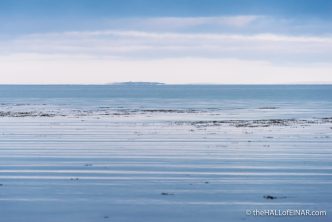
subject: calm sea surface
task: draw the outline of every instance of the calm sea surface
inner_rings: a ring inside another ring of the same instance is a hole
[[[305,118],[328,117],[332,116],[332,85],[0,85],[0,108],[6,109],[10,106],[20,106],[22,111],[26,107],[37,105],[54,105],[64,107],[69,107],[83,110],[87,109],[91,110],[103,108],[118,109],[184,109],[207,110],[219,110],[229,114],[226,118],[231,118],[230,114],[239,118],[257,118],[268,113],[271,118],[283,117],[288,118]],[[253,114],[248,117],[248,113]]]
[[[0,86],[0,222],[66,222],[89,221],[99,222],[110,221],[150,221],[167,222],[172,221],[209,222],[230,221],[235,222],[280,221],[293,222],[332,221],[332,188],[332,86],[307,85],[303,86],[175,85],[145,86],[111,85],[95,86],[11,86]],[[246,211],[260,210],[327,210],[327,216],[286,216],[282,218],[276,216],[264,217],[246,216]]]

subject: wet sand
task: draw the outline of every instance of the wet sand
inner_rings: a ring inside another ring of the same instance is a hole
[[[109,111],[107,107],[95,112],[73,112],[69,114],[60,112],[7,110],[0,113],[0,222],[23,222],[30,221],[39,222],[158,221],[191,221],[332,221],[332,122],[329,116],[311,119],[275,118],[251,119],[235,119],[219,117],[215,111],[199,112],[192,110],[123,110]],[[246,211],[255,209],[293,209],[326,210],[329,215],[320,217],[262,217],[246,216]],[[259,107],[255,112],[277,112],[277,107]]]

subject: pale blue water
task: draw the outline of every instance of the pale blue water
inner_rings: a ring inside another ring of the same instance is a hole
[[[127,98],[144,99],[179,99],[202,100],[257,100],[280,101],[332,101],[332,85],[154,85],[138,86],[116,85],[0,85],[0,99],[9,98],[19,99],[28,98],[28,99],[35,98],[51,99],[58,98],[103,99],[120,98],[129,99]]]
[[[22,111],[26,107],[39,105],[50,106],[54,105],[68,108],[85,110],[108,109],[192,109],[197,111],[218,110],[222,113],[228,113],[228,118],[234,117],[239,118],[260,118],[265,115],[271,118],[305,118],[332,117],[332,85],[149,85],[139,86],[117,85],[0,85],[0,111],[11,107],[20,106]],[[252,115],[247,116],[248,112]]]

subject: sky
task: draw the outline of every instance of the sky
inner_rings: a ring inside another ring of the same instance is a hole
[[[235,84],[332,83],[332,1],[328,0],[56,0],[0,0],[0,84],[101,84],[117,82],[136,81],[162,82],[176,84],[190,83]]]

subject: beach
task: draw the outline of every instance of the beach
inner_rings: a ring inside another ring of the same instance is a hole
[[[270,91],[281,90],[279,85],[275,89],[239,86],[227,89],[211,88],[152,86],[147,89],[143,86],[127,88],[122,86],[87,88],[68,86],[63,91],[53,87],[26,88],[22,87],[20,93],[2,93],[0,111],[0,222],[39,222],[160,221],[302,221],[332,221],[332,131],[331,94],[324,94],[331,91],[331,86],[314,86],[282,88],[285,97],[277,97]],[[255,211],[280,211],[305,210],[328,214],[319,216],[254,215]],[[5,92],[12,90],[2,86],[0,91]],[[24,90],[31,91],[30,95],[25,95]],[[100,88],[112,90],[100,92]]]

